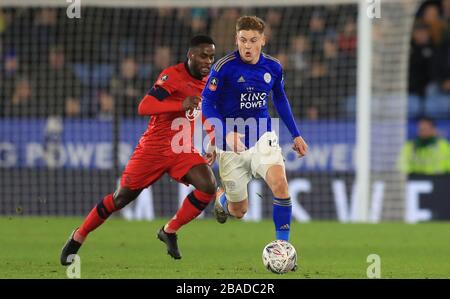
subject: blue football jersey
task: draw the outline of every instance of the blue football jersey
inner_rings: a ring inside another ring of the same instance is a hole
[[[230,131],[236,131],[245,134],[245,145],[249,149],[266,131],[272,131],[272,124],[268,109],[268,101],[271,96],[277,109],[277,110],[294,137],[299,136],[297,127],[284,91],[283,74],[282,68],[278,60],[264,53],[260,53],[260,58],[256,64],[245,63],[240,57],[239,52],[235,51],[218,60],[212,67],[208,81],[202,93],[202,110],[205,118],[216,118],[221,120],[225,134]],[[236,126],[227,126],[227,120],[241,119],[246,125],[242,127]]]

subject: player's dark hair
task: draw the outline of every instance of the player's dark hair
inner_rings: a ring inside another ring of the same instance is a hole
[[[191,49],[197,47],[202,44],[210,44],[215,45],[215,44],[212,38],[206,35],[196,35],[198,36],[194,36],[190,41],[190,43],[189,48]]]
[[[242,30],[253,30],[257,31],[262,34],[263,33],[265,28],[265,24],[263,20],[255,16],[242,16],[237,20],[236,27],[236,32],[238,32]]]

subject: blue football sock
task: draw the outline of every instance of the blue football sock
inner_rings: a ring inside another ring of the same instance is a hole
[[[276,237],[277,240],[282,240],[289,241],[290,233],[290,229],[292,210],[291,198],[283,199],[273,197],[273,220],[275,225]]]
[[[219,201],[223,209],[227,215],[230,215],[228,208],[228,201],[226,197],[226,193],[224,191],[223,193],[219,199]]]

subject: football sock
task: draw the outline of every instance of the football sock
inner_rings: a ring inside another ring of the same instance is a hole
[[[92,209],[80,227],[75,233],[73,237],[76,242],[82,243],[89,233],[94,230],[99,226],[116,210],[113,198],[113,194],[107,194],[102,201],[97,204],[97,206]]]
[[[282,240],[289,241],[290,233],[290,229],[292,210],[291,198],[282,199],[273,197],[273,220],[275,225],[276,237],[277,240]]]
[[[219,199],[219,201],[224,211],[227,215],[230,215],[228,208],[228,201],[226,197],[226,193],[224,191]]]
[[[181,207],[178,210],[176,214],[164,227],[164,231],[168,233],[174,233],[179,230],[180,227],[188,223],[199,215],[214,198],[216,194],[208,194],[198,190],[193,190],[184,200]]]

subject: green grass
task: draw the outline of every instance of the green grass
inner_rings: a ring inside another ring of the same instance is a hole
[[[79,253],[81,257],[81,278],[366,278],[367,256],[374,253],[381,257],[381,278],[450,278],[450,223],[431,223],[412,225],[400,223],[366,224],[342,224],[334,222],[293,223],[291,243],[296,247],[299,259],[299,271],[283,275],[276,275],[269,272],[262,266],[261,253],[263,248],[274,236],[272,221],[256,223],[232,220],[223,225],[218,224],[212,220],[197,220],[182,228],[179,234],[179,245],[184,258],[175,262],[166,253],[164,244],[156,239],[156,232],[166,220],[147,222],[128,222],[114,217],[89,236]],[[59,265],[60,250],[72,229],[80,224],[82,218],[41,218],[5,217],[0,219],[0,278],[65,278],[66,268]]]

